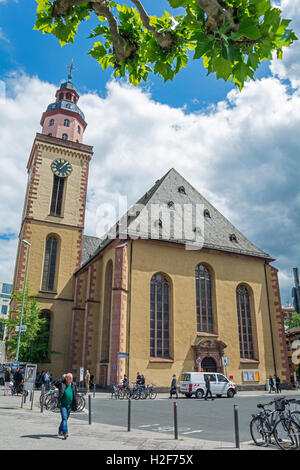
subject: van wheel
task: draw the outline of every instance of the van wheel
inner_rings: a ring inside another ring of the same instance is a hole
[[[196,398],[199,399],[203,398],[204,393],[203,390],[199,389],[198,389],[195,394]]]
[[[192,394],[188,393],[185,393],[185,395],[187,398],[191,398]]]
[[[233,389],[229,389],[227,392],[227,397],[229,398],[233,398],[235,393],[234,394],[234,390]]]

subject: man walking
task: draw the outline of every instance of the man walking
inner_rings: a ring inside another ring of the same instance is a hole
[[[269,376],[269,393],[272,393],[273,389],[275,392],[274,385],[274,381],[272,377],[273,376]]]
[[[276,388],[276,393],[281,393],[281,385],[280,385],[281,383],[280,378],[275,374],[274,376]]]
[[[173,376],[170,389],[170,395],[169,399],[171,399],[174,393],[176,395],[176,399],[178,399],[177,384],[176,376],[174,373]]]
[[[67,439],[68,435],[68,429],[67,422],[70,415],[71,410],[76,411],[78,404],[77,386],[75,382],[73,382],[73,375],[70,373],[66,374],[60,379],[54,382],[54,386],[58,388],[59,391],[58,398],[60,406],[61,416],[61,422],[59,428],[58,435],[63,436],[64,439]]]
[[[211,379],[209,375],[205,375],[206,391],[206,393],[204,399],[207,400],[209,394],[210,395],[211,400],[215,400],[214,399],[212,395],[211,388],[211,383],[210,385]]]
[[[88,369],[86,371],[85,378],[85,382],[87,393],[89,393],[90,379],[90,373]]]

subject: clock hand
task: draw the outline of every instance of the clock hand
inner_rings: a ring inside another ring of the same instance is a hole
[[[61,168],[60,166],[60,170],[62,170],[64,167],[65,166],[68,164],[67,160]]]

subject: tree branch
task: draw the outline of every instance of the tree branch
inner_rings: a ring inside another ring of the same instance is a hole
[[[143,6],[140,0],[131,0],[132,2],[136,7],[139,13],[144,26],[147,29],[152,33],[159,44],[162,48],[168,50],[172,45],[176,43],[176,39],[175,35],[170,32],[166,32],[162,33],[158,32],[155,27],[151,25],[150,20],[150,18]]]
[[[206,25],[207,32],[212,32],[217,28],[222,25],[224,18],[227,23],[231,24],[230,25],[232,30],[235,31],[238,29],[238,25],[235,22],[235,14],[234,9],[228,6],[221,0],[197,0],[198,6],[205,12],[207,16]]]
[[[55,18],[64,17],[71,8],[85,3],[89,3],[91,9],[99,16],[104,16],[108,21],[117,63],[121,61],[125,61],[136,53],[137,49],[137,45],[129,43],[126,39],[120,35],[117,21],[110,9],[109,0],[93,0],[89,2],[86,0],[54,0],[52,15]]]

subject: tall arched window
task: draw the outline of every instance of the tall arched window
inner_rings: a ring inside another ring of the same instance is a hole
[[[57,175],[54,175],[53,184],[51,203],[50,210],[50,215],[55,216],[61,216],[62,210],[63,195],[64,191],[64,186],[65,178],[58,177]]]
[[[240,353],[240,357],[246,359],[254,359],[254,347],[252,326],[251,315],[250,300],[250,296],[247,287],[243,285],[239,285],[236,290],[237,308],[238,321],[239,335]]]
[[[58,241],[55,236],[51,236],[47,238],[46,245],[44,263],[43,275],[42,286],[42,290],[47,291],[54,291],[55,277],[56,265],[57,259]]]
[[[162,274],[156,274],[151,278],[150,295],[150,356],[154,358],[170,358],[170,299],[169,301],[170,293],[169,280]]]
[[[197,331],[202,332],[213,333],[214,331],[213,317],[212,300],[212,286],[211,275],[209,269],[205,266],[200,264],[196,267],[195,271],[196,291],[196,302],[197,324]]]
[[[70,125],[70,120],[69,119],[65,119],[64,122],[64,126],[69,127]]]
[[[54,121],[55,123],[54,119],[51,119],[49,123],[49,126],[54,126]]]
[[[106,268],[105,277],[104,307],[103,311],[102,334],[101,359],[102,362],[109,362],[110,342],[111,308],[112,306],[112,293],[113,271],[113,265],[112,261],[109,261]]]

